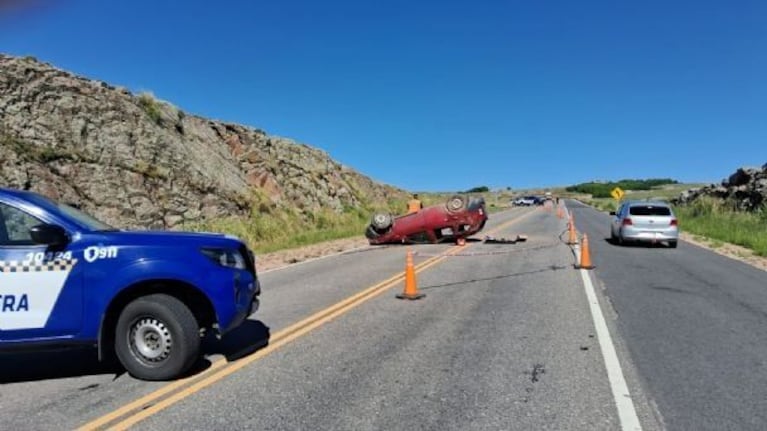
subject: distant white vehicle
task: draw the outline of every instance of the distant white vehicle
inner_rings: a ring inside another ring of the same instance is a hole
[[[526,196],[522,197],[519,197],[512,201],[512,204],[516,206],[532,206],[537,204],[538,202],[538,198],[534,196]]]

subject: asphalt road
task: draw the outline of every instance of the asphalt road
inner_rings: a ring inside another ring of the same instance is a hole
[[[0,429],[71,429],[96,420],[143,396],[136,408],[106,424],[144,429],[376,429],[473,430],[544,429],[621,430],[619,415],[584,286],[571,250],[559,238],[566,224],[553,213],[536,208],[517,208],[492,215],[484,234],[508,238],[522,232],[530,237],[526,243],[415,246],[415,264],[428,265],[417,272],[419,290],[428,296],[415,302],[394,299],[404,283],[384,281],[404,272],[405,247],[375,247],[260,274],[263,286],[262,307],[238,332],[220,342],[207,341],[208,357],[185,383],[143,383],[96,362],[93,350],[0,356]],[[766,273],[682,242],[677,249],[614,246],[605,242],[609,217],[570,201],[578,228],[590,234],[595,270],[590,272],[630,394],[630,399],[643,429],[767,429],[767,419],[759,407],[765,401],[764,344],[767,323]],[[296,323],[366,290],[353,305],[335,309],[334,314],[294,331]]]
[[[641,377],[642,384],[651,396],[668,430],[767,430],[767,273],[747,265],[685,242],[680,242],[678,249],[641,246],[618,247],[608,243],[610,216],[571,200],[568,204],[575,217],[577,228],[589,235],[598,282],[607,294],[617,316],[617,328]]]

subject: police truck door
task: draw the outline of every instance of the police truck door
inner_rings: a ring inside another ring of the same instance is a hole
[[[35,339],[42,342],[71,337],[80,331],[83,311],[82,282],[82,265],[78,265],[76,256],[70,245],[58,250],[54,250],[45,245],[34,244],[29,231],[31,227],[42,224],[43,220],[7,203],[0,202],[0,341],[17,341]]]

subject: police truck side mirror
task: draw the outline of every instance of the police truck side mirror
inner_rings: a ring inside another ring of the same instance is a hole
[[[35,243],[42,244],[54,247],[58,247],[66,245],[69,241],[68,233],[61,227],[57,225],[47,224],[40,224],[30,228],[30,236]]]
[[[616,216],[616,212],[614,211],[610,211],[609,214],[610,215],[614,216],[615,214]]]

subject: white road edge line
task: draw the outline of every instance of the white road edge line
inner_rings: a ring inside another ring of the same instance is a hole
[[[598,340],[606,368],[609,381],[621,424],[621,429],[625,431],[641,431],[641,425],[619,362],[618,357],[592,283],[588,270],[580,270]]]

